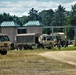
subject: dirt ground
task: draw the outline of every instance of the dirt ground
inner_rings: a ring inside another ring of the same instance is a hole
[[[76,66],[76,51],[53,51],[51,52],[46,52],[38,54],[49,59],[53,59],[59,61],[72,65]],[[76,69],[66,69],[68,70],[64,70],[60,72],[58,71],[60,73],[56,73],[56,75],[76,75]],[[54,73],[55,73],[55,72],[54,71]]]
[[[26,53],[26,51],[9,51],[7,55],[2,56],[1,54],[0,57],[0,75],[76,75],[76,51],[49,51],[38,53],[39,52],[34,53],[31,51],[30,53]]]
[[[39,55],[43,56],[50,59],[53,59],[64,62],[65,63],[66,63],[76,66],[76,51],[51,51],[53,52],[48,52],[40,53]]]

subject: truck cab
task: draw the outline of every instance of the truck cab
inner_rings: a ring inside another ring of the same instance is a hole
[[[40,35],[39,39],[39,43],[45,47],[46,48],[53,48],[54,44],[54,40],[53,40],[52,36],[51,36],[47,34],[43,34],[41,35]]]
[[[3,55],[7,54],[7,52],[10,48],[10,40],[7,34],[0,33],[0,53]]]

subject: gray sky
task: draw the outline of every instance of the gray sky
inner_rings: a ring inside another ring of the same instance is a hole
[[[6,12],[7,13],[11,13],[9,14],[19,16],[28,15],[29,10],[32,8],[34,8],[39,11],[51,9],[55,10],[55,8],[56,10],[58,6],[61,5],[67,10],[71,10],[71,5],[74,5],[76,2],[76,0],[0,0],[0,13]]]

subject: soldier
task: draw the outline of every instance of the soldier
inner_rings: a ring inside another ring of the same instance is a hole
[[[59,50],[61,47],[61,39],[57,37],[57,46]]]
[[[68,40],[65,39],[64,47],[66,48],[68,45]]]

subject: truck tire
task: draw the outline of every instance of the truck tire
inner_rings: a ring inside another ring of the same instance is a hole
[[[7,53],[7,51],[5,49],[4,51],[0,51],[1,55],[6,55]]]
[[[33,50],[32,45],[26,45],[28,44],[24,45],[24,49],[26,50],[31,49],[29,50]]]
[[[17,46],[17,49],[22,50],[22,45],[21,44]]]
[[[29,49],[32,50],[33,50],[32,46],[30,44]]]
[[[28,44],[24,45],[24,49],[26,50],[30,47],[27,45]]]
[[[11,43],[10,48],[11,46],[11,50],[14,50],[15,48],[14,43]]]
[[[48,43],[51,45],[47,48],[49,49],[52,49],[54,46],[52,42]]]
[[[37,48],[44,48],[43,44],[37,44]]]

